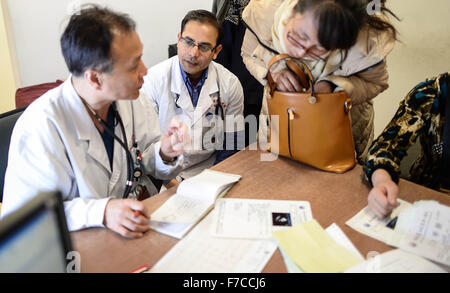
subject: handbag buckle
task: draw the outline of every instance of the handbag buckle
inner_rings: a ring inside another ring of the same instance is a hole
[[[289,120],[292,120],[290,121],[294,120],[294,115],[295,117],[294,113],[294,109],[292,108],[288,108],[287,110],[289,118]]]
[[[352,103],[350,99],[349,99],[345,101],[344,104],[344,108],[346,113],[349,113],[352,108]]]

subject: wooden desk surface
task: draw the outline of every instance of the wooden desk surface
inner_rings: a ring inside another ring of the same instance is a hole
[[[225,197],[261,199],[299,200],[310,201],[313,217],[325,228],[336,222],[364,256],[371,251],[382,253],[393,248],[358,232],[345,225],[345,222],[366,206],[369,188],[363,177],[362,167],[358,165],[352,170],[344,174],[327,173],[281,157],[271,162],[264,162],[259,159],[263,152],[244,150],[217,165],[213,169],[220,171],[242,175],[242,179],[229,191]],[[143,238],[134,240],[127,239],[109,230],[101,228],[95,228],[71,233],[74,249],[81,253],[81,272],[129,272],[144,264],[152,266],[161,258],[176,244],[178,240],[151,230],[147,232]],[[443,204],[450,206],[450,196],[404,180],[400,180],[400,198],[412,202],[423,199],[436,200]],[[172,188],[158,195],[144,201],[151,212],[156,211],[176,190]],[[262,272],[287,272],[281,254],[278,249]]]

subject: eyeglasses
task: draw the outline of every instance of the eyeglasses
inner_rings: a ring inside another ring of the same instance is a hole
[[[204,53],[206,53],[210,51],[214,51],[216,47],[211,47],[210,45],[206,44],[198,43],[194,40],[188,37],[185,38],[181,37],[178,39],[186,46],[190,48],[197,46],[200,51]]]
[[[289,31],[287,34],[287,38],[291,40],[297,45],[301,47],[305,52],[305,56],[306,55],[314,59],[323,60],[321,61],[326,61],[325,59],[319,56],[324,54],[327,53],[327,49],[320,49],[315,46],[310,47],[308,48],[303,45],[299,40],[299,38],[296,34]]]

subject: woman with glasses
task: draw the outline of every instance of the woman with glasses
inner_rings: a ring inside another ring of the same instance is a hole
[[[310,69],[313,75],[316,93],[327,93],[344,90],[352,100],[353,106],[351,112],[352,126],[358,160],[361,164],[364,160],[369,146],[373,139],[373,123],[374,115],[372,99],[388,87],[388,74],[386,68],[386,57],[393,48],[396,38],[396,31],[388,18],[389,14],[397,18],[385,5],[385,0],[372,1],[368,0],[252,0],[241,15],[247,26],[241,53],[245,64],[250,73],[264,85],[267,83],[268,62],[277,54],[288,54],[293,57],[301,59]],[[282,66],[271,74],[280,91],[303,91],[300,83],[291,71]],[[261,117],[267,117],[267,104],[265,91]],[[268,125],[261,121],[260,125]],[[261,130],[267,133],[267,128]]]

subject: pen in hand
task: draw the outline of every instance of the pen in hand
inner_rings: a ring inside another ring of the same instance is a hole
[[[137,217],[136,218],[142,215],[143,215],[141,211],[137,210],[135,210],[133,215],[135,216],[133,217]]]

